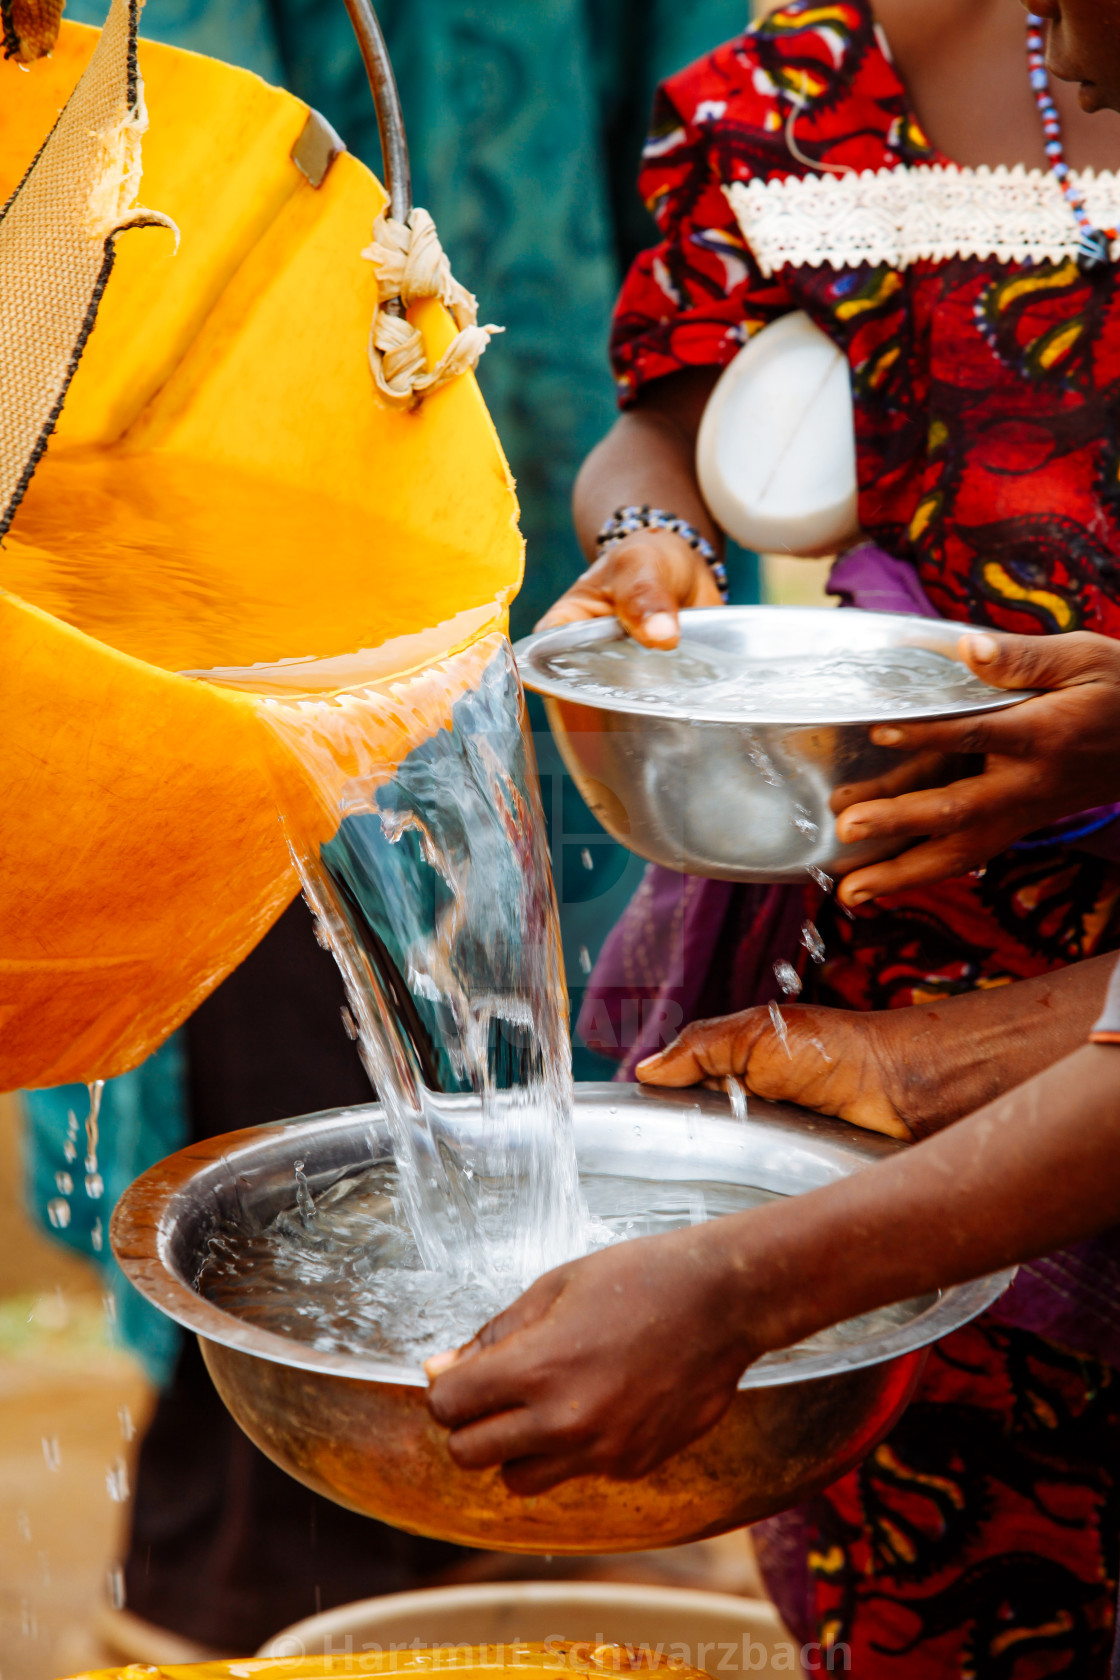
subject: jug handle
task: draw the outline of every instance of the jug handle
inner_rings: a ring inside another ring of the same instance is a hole
[[[370,0],[345,0],[346,8],[357,39],[375,105],[383,161],[384,183],[389,197],[391,214],[395,220],[406,224],[412,208],[411,172],[406,134],[398,89],[384,36]],[[391,303],[385,306],[392,311]]]

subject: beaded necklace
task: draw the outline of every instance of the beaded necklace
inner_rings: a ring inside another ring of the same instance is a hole
[[[1111,242],[1118,237],[1116,228],[1098,229],[1094,227],[1085,207],[1084,199],[1073,182],[1070,169],[1065,159],[1059,114],[1050,92],[1050,82],[1045,60],[1045,42],[1043,21],[1028,13],[1027,24],[1027,53],[1030,81],[1043,126],[1045,149],[1051,171],[1071,209],[1079,229],[1079,265],[1084,272],[1090,273],[1111,263]]]

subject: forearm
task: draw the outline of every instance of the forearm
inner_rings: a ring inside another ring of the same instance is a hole
[[[589,560],[595,553],[595,538],[604,521],[622,505],[645,504],[661,507],[694,525],[715,545],[722,544],[722,534],[713,522],[700,494],[695,471],[695,442],[701,416],[716,376],[705,369],[657,381],[639,406],[623,414],[582,465],[573,493],[573,513],[579,542]]]
[[[1120,1221],[1120,1049],[1087,1045],[995,1103],[893,1159],[821,1189],[715,1225],[720,1235],[746,1348],[755,1356],[853,1316],[1046,1254]]]
[[[883,1034],[906,1087],[897,1108],[915,1136],[925,1136],[978,1109],[1051,1066],[1085,1043],[1090,1029],[1100,1013],[1117,956],[1112,952],[1043,976],[878,1016],[875,1029]]]

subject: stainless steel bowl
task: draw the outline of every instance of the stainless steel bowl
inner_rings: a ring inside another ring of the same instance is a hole
[[[388,1157],[391,1148],[382,1111],[372,1105],[251,1129],[194,1145],[158,1164],[130,1187],[114,1212],[111,1243],[124,1272],[146,1298],[199,1337],[209,1370],[231,1414],[262,1451],[300,1481],[344,1505],[410,1531],[494,1549],[562,1553],[638,1550],[674,1544],[738,1527],[791,1505],[830,1482],[863,1457],[901,1414],[919,1372],[927,1346],[987,1308],[1006,1285],[1007,1276],[986,1279],[908,1304],[895,1323],[858,1332],[844,1346],[800,1347],[763,1359],[744,1375],[734,1404],[712,1431],[646,1478],[623,1484],[588,1476],[533,1499],[512,1495],[497,1472],[469,1473],[457,1469],[427,1408],[422,1369],[333,1353],[250,1326],[202,1298],[192,1287],[210,1238],[226,1223],[258,1229],[295,1202],[294,1162],[302,1159],[313,1190]],[[880,1160],[900,1147],[885,1138],[752,1098],[750,1120],[733,1123],[724,1097],[709,1092],[660,1093],[616,1085],[577,1086],[576,1134],[582,1173],[741,1185],[795,1195]],[[459,1124],[471,1130],[481,1123],[470,1099],[459,1099]]]
[[[801,722],[761,710],[746,723],[740,715],[694,717],[666,701],[650,699],[617,705],[550,675],[547,664],[558,653],[625,640],[614,618],[574,624],[529,636],[514,648],[524,685],[541,694],[561,755],[585,801],[604,828],[623,845],[650,861],[690,874],[729,880],[772,882],[802,880],[809,865],[836,875],[891,854],[898,846],[839,844],[831,801],[837,788],[868,781],[904,764],[908,755],[870,744],[868,723],[891,721],[887,714],[848,708],[834,721]],[[960,635],[981,633],[976,627],[904,616],[824,609],[763,606],[695,609],[681,614],[681,649],[713,648],[730,656],[784,661],[868,651],[928,650],[955,660]],[[907,720],[1004,709],[1029,695],[991,690],[977,698],[906,710]]]

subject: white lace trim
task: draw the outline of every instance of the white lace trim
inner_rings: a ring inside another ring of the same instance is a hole
[[[993,258],[1002,262],[1059,261],[1078,252],[1078,227],[1053,175],[1021,167],[968,169],[937,165],[811,176],[770,181],[736,182],[723,188],[746,239],[766,277],[786,265],[851,267],[864,263],[902,269],[919,260],[943,261],[953,257]],[[1090,171],[1071,177],[1081,192],[1094,227],[1120,227],[1120,175]]]

